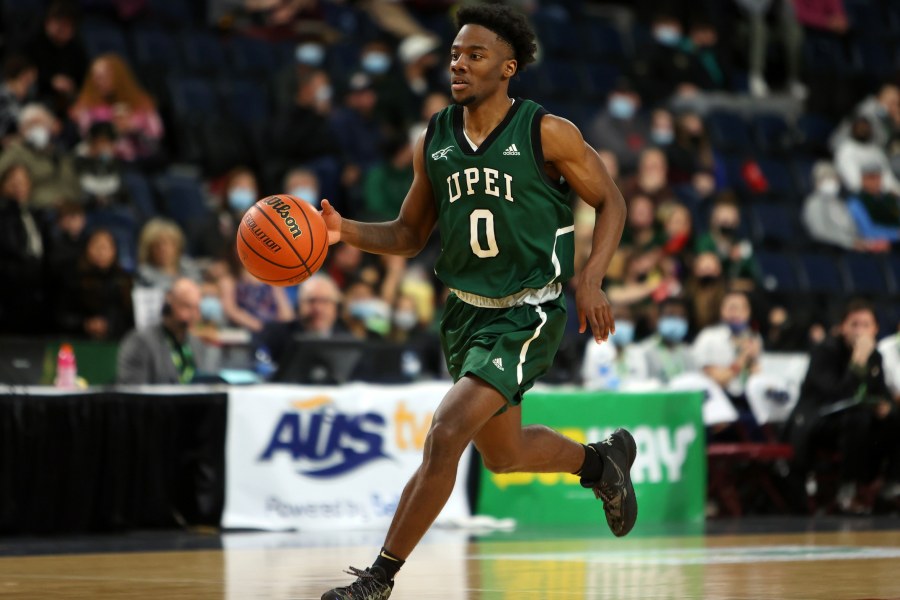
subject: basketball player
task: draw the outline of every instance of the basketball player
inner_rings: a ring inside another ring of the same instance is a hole
[[[569,187],[597,211],[592,252],[578,282],[576,298],[581,331],[589,325],[598,344],[615,331],[609,304],[600,286],[621,235],[625,216],[624,201],[596,154],[572,123],[547,113],[533,102],[507,96],[510,78],[535,58],[535,35],[522,15],[502,5],[479,5],[458,10],[459,31],[450,50],[451,91],[455,104],[436,114],[415,146],[414,179],[396,220],[384,223],[363,223],[343,219],[326,200],[322,205],[330,243],[342,241],[372,253],[414,256],[423,248],[436,223],[440,231],[443,248],[434,270],[452,291],[441,321],[442,348],[455,383],[435,412],[424,448],[423,462],[405,487],[384,544],[373,565],[364,570],[350,568],[357,581],[324,593],[323,600],[388,599],[395,575],[440,512],[454,487],[459,458],[472,441],[491,472],[572,472],[602,500],[608,525],[616,536],[626,535],[636,522],[637,506],[629,471],[637,449],[631,434],[620,428],[604,441],[584,446],[542,425],[521,426],[521,397],[550,366],[561,339],[567,317],[561,284],[573,274],[573,217],[568,204]]]

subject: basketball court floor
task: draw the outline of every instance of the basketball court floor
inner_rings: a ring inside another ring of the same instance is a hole
[[[520,530],[489,533],[457,530],[432,530],[400,574],[392,600],[553,599],[743,599],[900,600],[900,519],[801,519],[769,518],[710,522],[700,531],[644,531],[620,540],[598,531]],[[331,586],[349,581],[340,571],[348,566],[367,567],[381,543],[382,531],[343,533],[280,533],[152,532],[86,537],[0,538],[0,598],[33,599],[201,599],[232,600],[271,599],[316,599]]]

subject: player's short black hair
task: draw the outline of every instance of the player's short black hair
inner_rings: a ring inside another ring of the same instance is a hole
[[[520,71],[527,65],[534,62],[537,49],[535,33],[524,14],[504,5],[497,4],[462,7],[457,13],[457,25],[459,29],[468,24],[478,25],[490,30],[512,47]]]

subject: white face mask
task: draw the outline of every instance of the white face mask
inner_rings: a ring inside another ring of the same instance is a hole
[[[314,206],[319,206],[319,201],[318,192],[314,188],[306,186],[298,186],[290,190],[290,195],[303,200]]]
[[[828,179],[821,182],[818,187],[819,191],[824,194],[834,196],[838,195],[840,190],[840,186],[838,181],[834,179]]]
[[[39,150],[42,150],[47,147],[50,141],[50,129],[43,125],[34,125],[23,133],[26,140],[30,145]]]

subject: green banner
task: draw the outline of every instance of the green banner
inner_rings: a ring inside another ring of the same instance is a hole
[[[639,450],[631,472],[639,505],[638,525],[700,523],[704,517],[706,481],[705,436],[701,407],[703,399],[702,392],[642,393],[638,394],[599,392],[543,393],[531,392],[523,402],[523,424],[544,424],[582,443],[600,441],[617,427],[626,427],[634,436]],[[534,474],[530,473],[494,474],[482,468],[477,512],[499,518],[513,517],[521,524],[559,525],[581,525],[605,522],[600,504],[591,491],[580,487],[577,476],[566,474]]]

